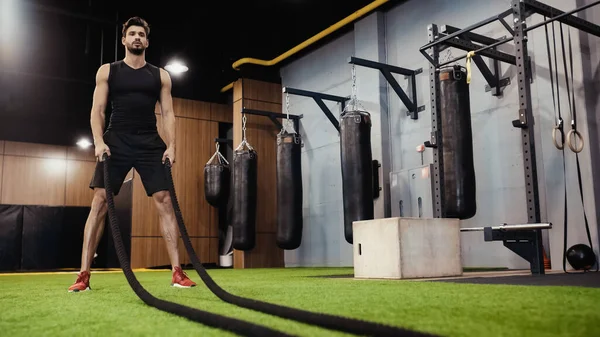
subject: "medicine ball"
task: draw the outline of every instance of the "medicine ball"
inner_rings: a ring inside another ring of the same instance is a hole
[[[571,247],[567,250],[566,255],[567,260],[572,267],[576,270],[588,270],[592,268],[596,262],[596,257],[592,249],[588,245],[582,244],[576,244]]]

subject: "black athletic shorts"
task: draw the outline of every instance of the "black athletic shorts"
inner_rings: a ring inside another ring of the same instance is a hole
[[[162,158],[167,147],[157,131],[152,131],[122,131],[109,130],[104,133],[103,138],[109,149],[111,154],[109,159],[110,177],[113,193],[117,195],[129,171],[133,167],[139,175],[148,196],[152,195],[156,192],[169,189],[168,181]],[[104,162],[98,162],[89,187],[93,189],[97,187],[104,188]]]

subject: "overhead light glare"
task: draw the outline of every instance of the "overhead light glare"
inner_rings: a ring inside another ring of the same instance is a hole
[[[90,141],[84,138],[82,138],[76,143],[79,147],[84,149],[89,147],[93,144]]]
[[[180,74],[188,71],[190,69],[182,63],[177,61],[175,61],[170,63],[165,66],[165,69],[171,73],[176,74]]]

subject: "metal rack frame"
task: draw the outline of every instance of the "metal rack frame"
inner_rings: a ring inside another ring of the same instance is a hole
[[[435,23],[428,26],[428,43],[419,50],[430,62],[429,74],[431,91],[432,125],[431,139],[424,144],[433,149],[433,170],[432,181],[434,217],[445,217],[442,197],[444,188],[443,174],[441,170],[442,164],[441,121],[439,117],[439,68],[467,58],[467,54],[443,63],[439,63],[439,53],[445,48],[452,47],[475,52],[474,62],[481,70],[490,88],[495,88],[495,95],[505,83],[497,77],[498,71],[493,74],[485,67],[479,66],[483,63],[479,56],[484,56],[493,60],[511,64],[517,66],[517,81],[519,96],[519,111],[518,118],[512,122],[513,127],[520,128],[523,153],[528,223],[540,223],[541,219],[540,213],[538,183],[534,137],[531,89],[532,72],[527,44],[528,40],[527,32],[552,22],[557,21],[590,34],[600,37],[600,26],[574,16],[572,14],[600,4],[599,0],[568,12],[564,12],[535,0],[512,0],[510,9],[463,29],[446,26],[441,30]],[[531,262],[531,272],[537,274],[544,274],[542,238],[541,229],[535,229],[534,245],[529,245],[534,258]],[[493,39],[473,33],[471,31],[496,21],[499,21],[513,38]],[[527,28],[526,19],[535,13],[550,18]],[[497,51],[495,48],[510,41],[514,41],[514,55]],[[513,27],[508,26],[504,18],[512,14]]]

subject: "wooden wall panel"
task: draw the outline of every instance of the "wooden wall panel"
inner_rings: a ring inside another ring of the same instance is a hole
[[[95,163],[94,148],[83,149],[74,146],[70,147],[32,143],[5,141],[0,141],[0,150],[7,155],[2,166],[7,166],[6,169],[0,169],[0,203],[17,204],[64,206],[89,206],[93,193],[88,187],[93,173]],[[6,180],[7,184],[2,183]]]
[[[89,185],[95,170],[96,162],[76,160],[66,160],[66,185],[65,206],[79,206],[90,207],[93,197],[93,190],[89,188]]]
[[[176,117],[183,117],[196,119],[207,120],[211,120],[211,108],[210,103],[192,100],[178,98],[173,100],[173,106]]]
[[[267,118],[263,116],[246,115],[247,120],[246,127],[246,137],[249,143],[256,149],[258,158],[258,191],[256,229],[256,244],[254,249],[250,251],[234,251],[234,268],[257,268],[284,267],[283,251],[277,247],[275,242],[277,225],[276,221],[277,209],[276,168],[276,146],[277,134],[280,130]],[[281,113],[281,86],[277,84],[245,79],[240,79],[234,85],[234,97],[238,98],[233,105],[234,143],[235,147],[242,141],[242,119],[241,110],[242,106],[248,108]]]
[[[62,159],[29,157],[6,155],[4,157],[2,181],[2,195],[0,203],[7,204],[49,205],[54,206],[65,205],[66,166],[66,160]]]
[[[1,201],[2,190],[3,172],[4,156],[0,154],[0,203]]]
[[[262,101],[262,102],[277,103],[282,104],[282,89],[281,84],[260,81],[249,79],[243,79],[243,98],[247,100]]]
[[[90,148],[85,149],[75,146],[71,147],[67,147],[67,159],[70,160],[78,160],[83,161],[96,162],[95,151],[95,147],[93,146],[88,147]]]
[[[228,123],[233,123],[233,111],[231,106],[230,105],[211,103],[211,120],[214,121]]]
[[[61,159],[66,159],[67,155],[67,148],[63,146],[50,145],[42,144],[19,142],[6,141],[5,144],[4,154],[8,155],[26,157],[48,158]]]

